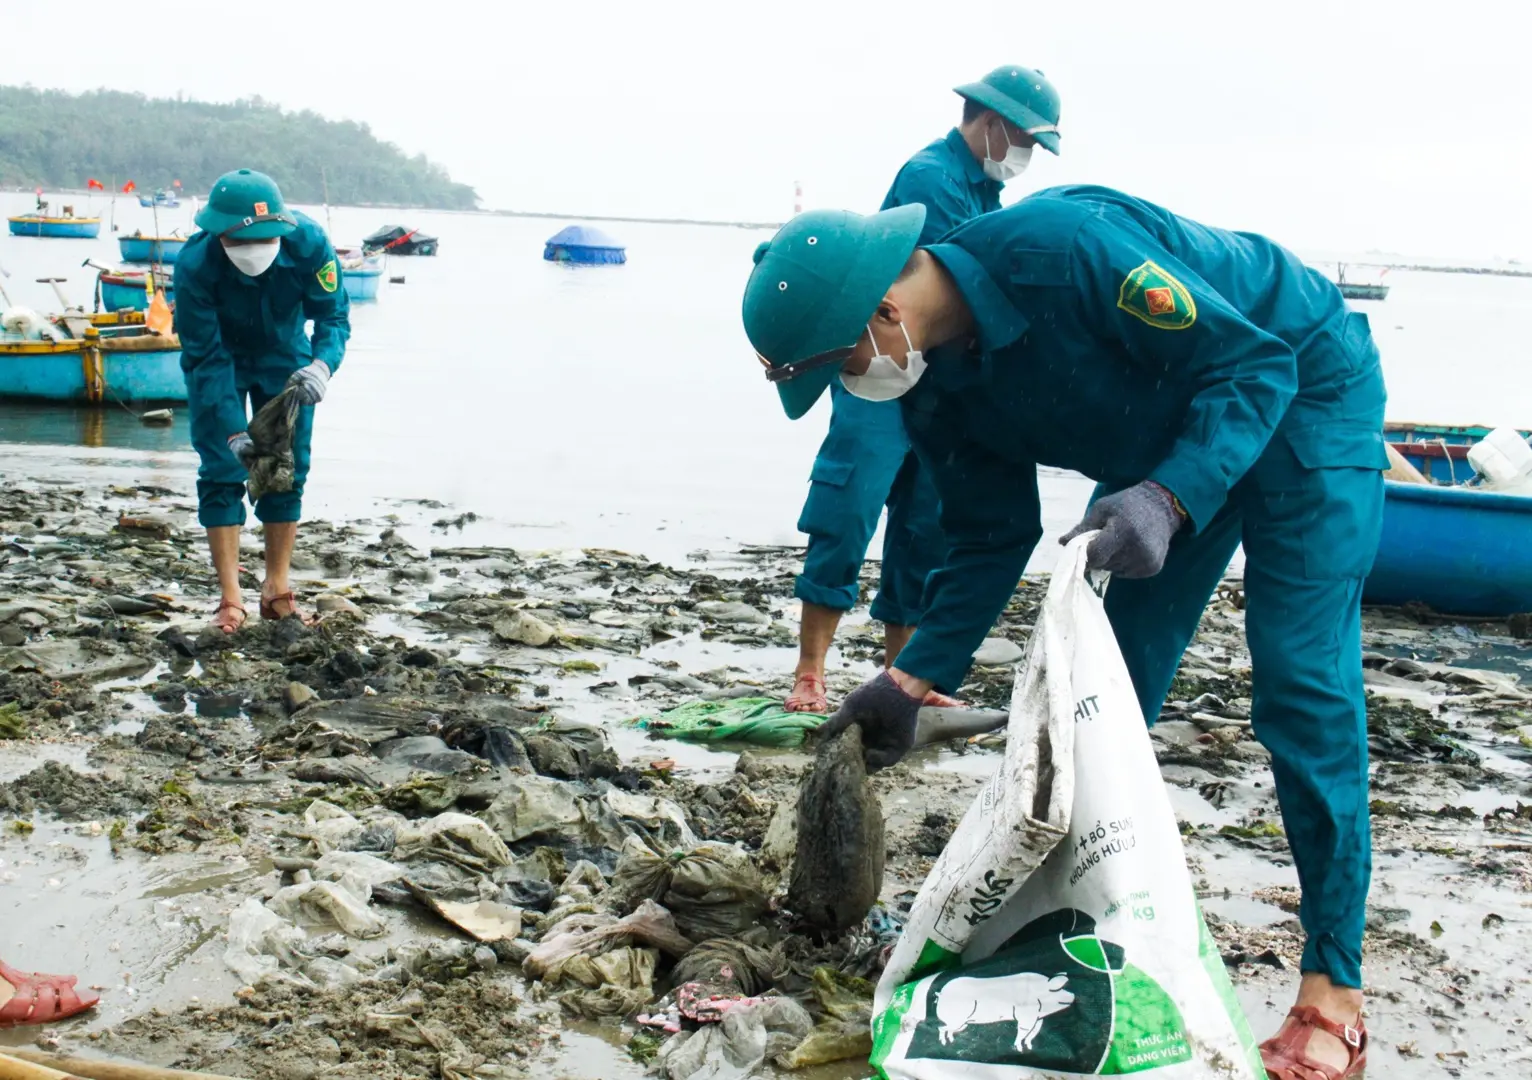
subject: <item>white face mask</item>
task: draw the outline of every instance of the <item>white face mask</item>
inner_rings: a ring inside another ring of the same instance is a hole
[[[240,272],[252,278],[261,276],[272,265],[280,249],[280,240],[274,239],[269,242],[246,244],[232,246],[224,245],[224,250],[230,261]]]
[[[904,334],[908,348],[905,365],[902,369],[889,354],[878,354],[878,347],[869,325],[867,331],[874,353],[864,374],[854,375],[842,371],[840,378],[845,389],[857,397],[871,401],[889,401],[899,398],[914,386],[922,376],[927,366],[921,351],[914,349],[907,330],[902,322],[898,324]]]
[[[988,177],[1001,183],[1005,183],[1019,175],[1026,169],[1030,161],[1032,146],[1019,146],[1011,144],[1005,129],[1002,125],[1001,133],[1007,149],[1001,161],[990,158],[990,136],[986,131],[986,158],[982,164],[983,171]]]

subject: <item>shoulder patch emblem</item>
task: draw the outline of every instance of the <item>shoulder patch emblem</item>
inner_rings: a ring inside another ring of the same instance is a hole
[[[1182,330],[1194,325],[1197,315],[1195,302],[1189,291],[1175,278],[1153,261],[1146,261],[1128,274],[1120,287],[1117,306],[1149,325],[1168,330]]]
[[[316,272],[316,277],[321,287],[327,292],[334,293],[339,283],[336,260],[330,259]]]

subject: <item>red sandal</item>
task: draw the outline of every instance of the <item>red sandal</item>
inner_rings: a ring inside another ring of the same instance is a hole
[[[825,683],[822,677],[811,673],[803,673],[796,676],[793,691],[783,704],[786,711],[798,713],[825,714],[829,712]]]
[[[1287,1016],[1296,1023],[1288,1025],[1260,1046],[1262,1060],[1270,1080],[1361,1080],[1365,1073],[1368,1035],[1359,1018],[1357,1027],[1335,1023],[1314,1007],[1293,1007]],[[1328,1033],[1341,1041],[1348,1050],[1348,1063],[1343,1071],[1310,1059],[1307,1054],[1308,1045],[1315,1030]]]
[[[227,634],[233,634],[243,627],[248,617],[247,609],[243,605],[233,601],[221,600],[215,612],[212,624],[223,630]],[[231,625],[223,625],[218,622],[226,610],[238,612],[240,617],[238,623]]]
[[[313,619],[300,612],[297,606],[294,592],[290,591],[268,598],[263,595],[260,601],[260,615],[262,619],[274,621],[289,617],[296,617],[305,625],[312,625]],[[289,609],[286,615],[279,614],[276,609],[276,605],[282,603],[287,604]]]
[[[68,1018],[93,1008],[99,1001],[99,995],[91,991],[78,992],[75,988],[77,977],[21,972],[0,961],[0,977],[14,988],[14,996],[0,1008],[0,1029],[29,1025],[46,1025]]]
[[[922,702],[922,706],[942,708],[958,708],[964,706],[964,702],[941,693],[933,689],[926,694]]]

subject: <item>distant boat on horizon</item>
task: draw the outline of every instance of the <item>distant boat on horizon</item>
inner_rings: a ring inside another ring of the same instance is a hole
[[[1380,282],[1376,283],[1367,283],[1347,282],[1345,275],[1345,264],[1338,264],[1337,285],[1345,299],[1369,300],[1380,301],[1385,300],[1389,292],[1389,286]]]

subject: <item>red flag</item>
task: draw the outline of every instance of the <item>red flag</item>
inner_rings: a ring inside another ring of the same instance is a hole
[[[102,182],[94,178],[88,178],[87,183],[88,190],[104,190],[104,186]]]
[[[131,193],[136,191],[136,185],[134,181],[130,180],[124,184],[122,191],[125,193]]]

